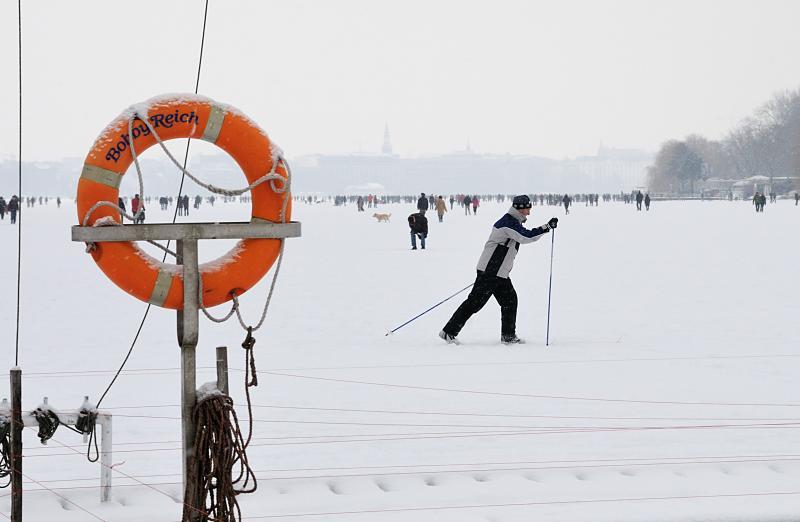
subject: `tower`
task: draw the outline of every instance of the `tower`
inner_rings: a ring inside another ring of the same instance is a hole
[[[383,154],[392,155],[392,148],[389,130],[388,127],[388,122],[385,126],[384,134],[383,143],[381,151]]]

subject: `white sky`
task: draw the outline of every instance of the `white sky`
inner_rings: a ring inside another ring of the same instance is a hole
[[[200,93],[239,107],[262,126],[290,157],[310,153],[376,152],[380,149],[385,122],[390,126],[395,151],[403,156],[462,150],[468,138],[477,152],[507,152],[559,157],[594,153],[600,141],[609,146],[655,150],[662,141],[696,132],[717,139],[777,91],[800,86],[800,1],[670,1],[356,0],[303,0],[257,1],[211,0]],[[204,1],[99,1],[27,0],[23,2],[24,159],[34,160],[83,157],[100,130],[127,106],[164,92],[193,92]],[[17,155],[17,1],[0,2],[0,158]]]

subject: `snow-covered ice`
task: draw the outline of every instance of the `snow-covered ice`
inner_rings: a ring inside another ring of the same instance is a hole
[[[391,224],[380,223],[351,206],[294,204],[293,219],[303,222],[303,238],[289,240],[270,315],[255,344],[260,385],[253,393],[255,432],[249,455],[260,481],[257,493],[239,497],[246,520],[373,521],[498,521],[785,520],[800,513],[800,448],[795,430],[800,426],[800,356],[797,326],[800,207],[783,200],[759,214],[743,202],[654,202],[650,212],[636,212],[634,206],[610,202],[591,209],[578,203],[567,217],[561,208],[534,207],[529,224],[539,225],[555,214],[561,219],[555,239],[551,347],[544,347],[550,238],[521,247],[512,276],[520,301],[517,332],[528,344],[510,347],[499,344],[499,310],[492,300],[460,334],[461,346],[447,345],[437,335],[462,295],[388,337],[383,334],[474,280],[474,267],[492,222],[504,212],[506,205],[483,203],[476,217],[448,211],[442,224],[431,218],[427,250],[411,252],[406,218],[414,205],[385,205],[377,211],[392,213]],[[114,501],[99,502],[99,464],[87,463],[81,437],[62,428],[46,447],[28,429],[25,441],[25,515],[28,520],[178,521],[181,513],[179,356],[173,311],[153,309],[127,368],[100,408],[114,414]],[[77,409],[87,395],[96,402],[128,348],[145,307],[109,282],[68,231],[77,218],[70,200],[57,209],[53,200],[47,206],[24,210],[20,365],[24,373],[23,408],[31,410],[47,395],[53,408]],[[221,326],[201,321],[198,383],[214,380],[214,346],[229,346],[232,392],[243,419],[244,332],[233,320]],[[9,369],[14,363],[16,228],[0,221],[3,356]],[[200,221],[248,220],[248,205],[216,203],[180,219]],[[269,277],[241,298],[245,319],[256,323],[269,285]],[[201,261],[211,260],[232,248],[233,241],[201,243]],[[148,205],[148,222],[168,221],[172,214]],[[0,513],[9,514],[10,490],[1,490]]]

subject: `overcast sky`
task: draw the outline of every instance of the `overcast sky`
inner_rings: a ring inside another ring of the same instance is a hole
[[[199,93],[236,106],[258,122],[290,157],[311,153],[378,152],[388,122],[395,151],[404,157],[463,149],[468,139],[476,152],[533,154],[557,158],[594,153],[601,141],[608,146],[656,150],[662,141],[696,132],[717,139],[777,91],[800,87],[800,1],[681,1],[345,0],[301,0],[255,1],[211,0]],[[161,93],[194,91],[204,0],[114,1],[23,0],[24,159],[39,160],[84,156],[100,130],[127,106]],[[17,156],[17,1],[0,2],[0,157]]]

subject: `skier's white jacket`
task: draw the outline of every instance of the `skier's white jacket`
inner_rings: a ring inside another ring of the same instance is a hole
[[[539,240],[541,236],[549,231],[550,227],[546,224],[529,230],[522,225],[527,219],[518,210],[512,207],[508,212],[495,223],[477,265],[477,270],[485,273],[503,278],[508,278],[520,244],[533,242]]]

